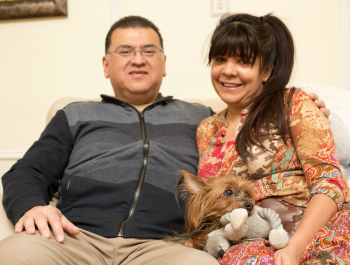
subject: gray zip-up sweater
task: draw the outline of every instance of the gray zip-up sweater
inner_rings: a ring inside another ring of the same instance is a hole
[[[160,95],[156,102],[140,113],[132,106],[115,98],[102,95],[103,102],[81,102],[71,104],[59,111],[45,129],[40,138],[16,164],[2,178],[4,190],[3,204],[10,220],[15,224],[27,210],[35,206],[46,205],[55,192],[59,192],[59,200],[57,206],[66,217],[78,227],[105,237],[117,237],[160,238],[183,228],[183,215],[176,203],[174,193],[179,170],[186,170],[196,174],[198,159],[196,143],[196,128],[203,119],[213,114],[210,108],[197,104],[191,104]]]

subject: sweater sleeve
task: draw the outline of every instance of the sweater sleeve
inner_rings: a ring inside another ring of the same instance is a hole
[[[339,210],[343,203],[346,196],[349,192],[349,188],[346,181],[342,176],[337,156],[335,152],[335,145],[329,123],[325,117],[307,95],[308,94],[299,91],[293,95],[293,104],[291,112],[290,129],[291,136],[305,175],[308,184],[311,188],[310,200],[314,194],[325,194],[335,201]]]
[[[74,143],[69,127],[67,118],[63,110],[59,110],[45,129],[38,141],[35,142],[26,153],[23,158],[18,161],[2,178],[4,192],[3,197],[3,205],[9,219],[16,224],[23,214],[30,209],[36,206],[48,205],[49,201],[58,189],[59,183],[69,159]]]

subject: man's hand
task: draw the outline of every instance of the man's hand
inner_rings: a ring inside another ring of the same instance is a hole
[[[75,235],[79,234],[80,230],[69,221],[62,214],[57,208],[50,205],[46,206],[38,206],[34,207],[25,213],[18,221],[15,226],[15,233],[19,233],[26,229],[27,234],[31,235],[35,234],[35,225],[36,225],[42,237],[47,239],[51,237],[49,226],[50,225],[53,231],[55,238],[57,242],[62,243],[64,239],[64,234],[63,230],[70,234]]]
[[[312,99],[314,103],[326,117],[330,123],[329,117],[330,113],[331,113],[329,109],[327,109],[324,101],[318,99],[318,95],[314,93],[311,93],[307,95]]]

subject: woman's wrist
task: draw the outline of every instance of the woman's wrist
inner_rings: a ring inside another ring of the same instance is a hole
[[[286,247],[293,250],[293,252],[297,254],[300,258],[301,256],[308,244],[309,243],[301,242],[304,240],[299,240],[299,238],[295,237],[293,238],[294,234],[290,239]]]

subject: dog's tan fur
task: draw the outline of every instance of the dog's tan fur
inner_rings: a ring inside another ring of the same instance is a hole
[[[205,180],[186,171],[181,171],[182,175],[178,182],[177,189],[178,199],[180,197],[186,201],[186,214],[185,229],[184,233],[178,233],[173,237],[168,237],[164,240],[178,243],[198,249],[203,248],[210,232],[221,227],[220,218],[225,214],[237,208],[244,208],[244,204],[248,202],[254,204],[254,194],[251,186],[251,182],[235,176],[215,177]],[[233,191],[234,195],[228,196],[229,190]]]

